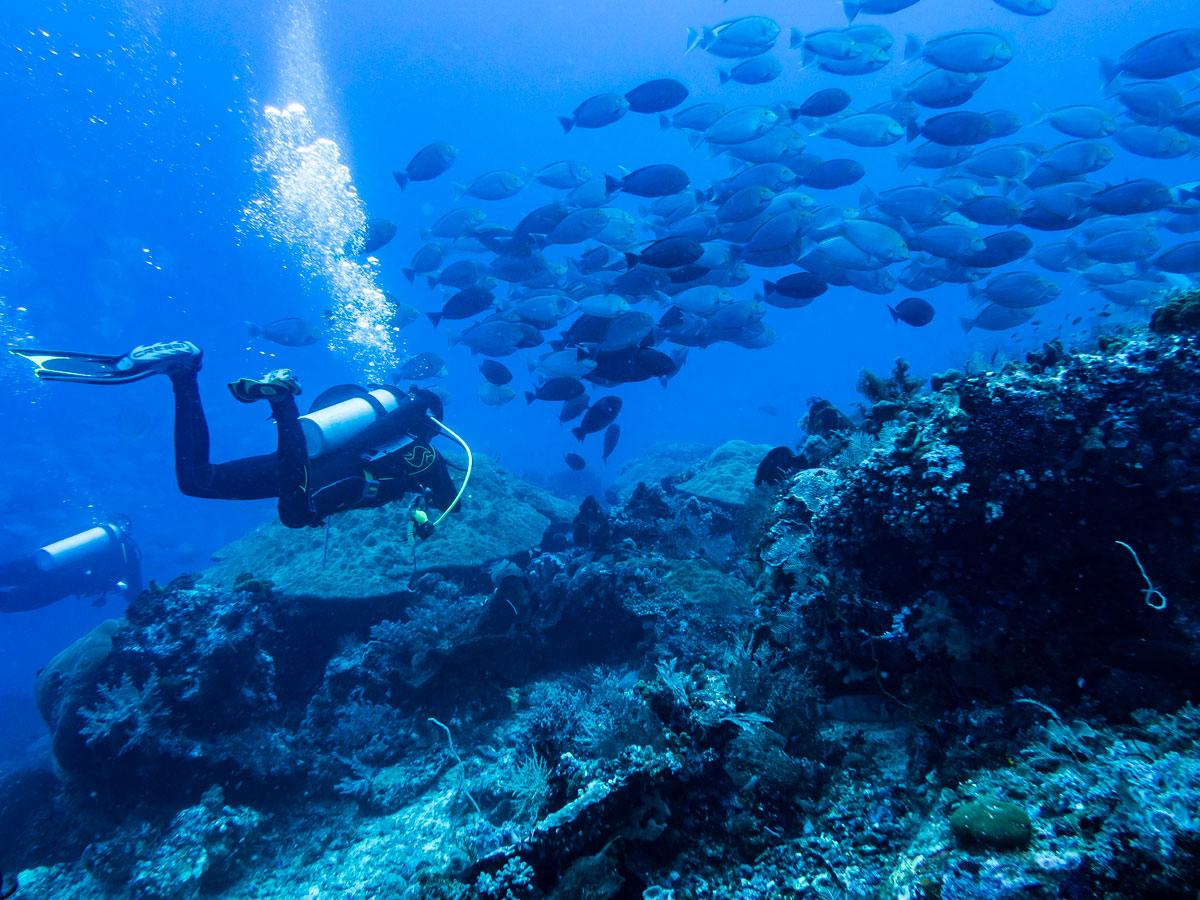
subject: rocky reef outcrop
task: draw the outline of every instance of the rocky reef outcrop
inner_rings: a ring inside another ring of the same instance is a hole
[[[279,523],[266,524],[215,554],[215,563],[204,575],[205,582],[229,589],[247,572],[270,579],[276,590],[300,604],[338,603],[389,599],[405,593],[412,578],[423,573],[453,571],[467,574],[533,549],[553,522],[570,521],[575,509],[549,493],[507,475],[489,458],[477,455],[471,480],[459,511],[448,516],[429,540],[414,541],[410,534],[410,511],[401,504],[345,512],[327,520],[326,526],[290,533]]]
[[[824,897],[967,898],[1184,896],[1200,879],[1200,714],[1195,706],[1197,489],[1200,481],[1200,342],[1183,310],[1159,315],[1155,329],[1110,336],[1088,353],[1053,346],[993,372],[943,372],[926,385],[900,365],[889,377],[864,376],[857,413],[813,403],[806,433],[771,483],[753,487],[763,448],[737,443],[622,489],[611,507],[591,498],[571,509],[493,467],[484,468],[474,504],[412,558],[391,512],[352,514],[324,535],[265,528],[222,553],[213,571],[143,593],[125,615],[62,653],[41,675],[38,698],[53,734],[58,775],[0,861],[30,897],[276,895],[372,897]],[[48,854],[43,834],[65,814],[75,853]]]

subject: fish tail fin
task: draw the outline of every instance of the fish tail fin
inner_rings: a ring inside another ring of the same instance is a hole
[[[436,328],[443,317],[442,313],[438,312],[427,312],[427,317],[430,321],[433,327]]]
[[[569,133],[573,128],[575,123],[573,117],[563,117],[559,116],[558,120],[563,130],[564,134]]]
[[[586,434],[582,427],[575,427],[571,429],[571,433],[575,436],[578,441],[583,442]]]
[[[961,327],[964,332],[970,332],[975,324],[975,320],[964,317],[960,317],[959,321]]]
[[[458,182],[454,182],[452,185],[453,196],[456,201],[461,199],[465,195],[469,188],[468,186]]]
[[[411,268],[403,268],[402,273],[407,280],[410,284],[414,283],[415,277],[415,270]]]
[[[1029,123],[1030,127],[1042,124],[1049,118],[1048,111],[1035,99],[1032,103],[1035,119]]]
[[[723,70],[718,70],[719,82],[720,86],[726,84],[732,77],[729,71]]]
[[[921,129],[920,123],[914,118],[908,120],[905,127],[906,131],[906,143],[910,143],[920,135]]]
[[[610,195],[621,190],[623,185],[622,180],[610,175],[605,174],[604,178],[606,195]]]
[[[912,154],[900,149],[896,154],[896,160],[898,167],[902,170],[908,169],[912,162]]]
[[[868,207],[874,205],[877,201],[877,197],[873,190],[868,186],[865,186],[860,194],[859,201],[859,207]]]
[[[627,269],[633,269],[638,263],[638,258],[637,254],[630,252],[626,252],[624,255]]]
[[[393,176],[400,189],[404,190],[409,182],[409,176],[404,172],[393,172]]]
[[[659,123],[660,129],[664,130],[668,130],[671,126],[671,122],[670,117],[665,114],[661,114],[659,117]]]
[[[704,135],[700,132],[693,132],[689,134],[687,139],[689,144],[693,150],[698,149],[704,141]]]
[[[700,43],[702,38],[701,33],[694,28],[688,26],[685,54],[696,48]]]
[[[1107,57],[1101,57],[1099,63],[1102,77],[1106,86],[1109,84],[1117,77],[1121,70],[1120,65]]]
[[[524,394],[526,401],[527,405],[531,405],[535,401],[536,397],[534,393],[525,390]]]
[[[795,50],[803,46],[804,42],[804,34],[802,30],[794,26],[790,29],[789,42],[789,49]]]
[[[432,290],[436,288],[438,284],[438,280],[436,276],[428,276],[426,280],[428,288]]]
[[[777,292],[777,283],[769,280],[764,280],[763,284],[764,296],[770,296]]]
[[[807,67],[813,64],[819,58],[817,54],[806,47],[802,48],[801,57],[801,67]]]
[[[261,336],[262,330],[259,325],[251,321],[243,321],[248,333],[248,336],[253,339]]]
[[[905,40],[904,55],[904,61],[909,62],[919,58],[923,52],[923,44],[920,38],[916,34],[908,33]]]
[[[856,0],[844,0],[843,7],[848,22],[852,23],[861,10],[862,4]]]
[[[889,304],[887,304],[887,308],[893,320],[893,324],[897,324],[899,320],[898,312]]]

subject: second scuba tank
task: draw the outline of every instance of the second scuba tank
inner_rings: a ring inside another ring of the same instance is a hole
[[[36,551],[34,556],[38,569],[45,572],[55,570],[79,561],[93,555],[100,555],[118,539],[120,532],[114,525],[99,525],[45,546]]]
[[[307,413],[299,418],[305,440],[309,458],[315,458],[345,445],[381,418],[398,409],[401,403],[393,390],[380,388]]]

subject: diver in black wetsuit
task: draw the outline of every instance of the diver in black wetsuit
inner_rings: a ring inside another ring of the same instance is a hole
[[[415,493],[419,498],[413,512],[414,532],[422,538],[432,533],[432,525],[422,507],[425,502],[443,511],[438,520],[457,506],[463,490],[455,488],[444,459],[429,445],[432,438],[443,432],[463,442],[439,421],[444,413],[440,399],[430,391],[380,386],[371,390],[347,385],[319,396],[308,418],[319,452],[313,453],[295,401],[301,386],[289,369],[276,370],[258,380],[241,379],[228,385],[235,398],[244,403],[268,401],[277,430],[276,452],[214,464],[210,460],[208,428],[197,383],[203,352],[192,342],[178,341],[140,346],[121,357],[66,352],[13,349],[14,353],[34,362],[40,379],[89,383],[124,383],[163,373],[171,379],[175,400],[175,462],[178,485],[184,494],[201,498],[247,500],[277,498],[280,522],[292,528],[321,524],[328,515],[352,508],[377,507]],[[326,412],[324,425],[317,422],[319,411]]]
[[[29,555],[0,565],[0,613],[24,612],[50,605],[69,596],[92,597],[101,600],[107,595],[117,593],[135,596],[142,591],[140,553],[130,534],[128,521],[121,520],[101,524],[43,547]]]

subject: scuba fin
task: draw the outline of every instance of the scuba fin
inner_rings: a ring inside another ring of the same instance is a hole
[[[150,372],[135,373],[119,372],[115,366],[123,357],[70,351],[43,350],[24,348],[9,348],[9,352],[27,360],[35,366],[35,374],[39,379],[47,381],[96,382],[119,383],[140,379]]]
[[[189,341],[172,341],[140,346],[123,355],[106,355],[75,351],[44,350],[28,348],[9,348],[9,352],[27,360],[35,366],[35,374],[40,380],[83,383],[120,384],[137,381],[155,374],[169,374],[174,371],[189,367],[200,368],[201,350]]]
[[[295,397],[301,393],[300,383],[290,369],[279,369],[268,373],[259,379],[241,378],[228,384],[230,391],[237,400],[244,403],[252,403],[262,399],[272,400],[287,396]]]

